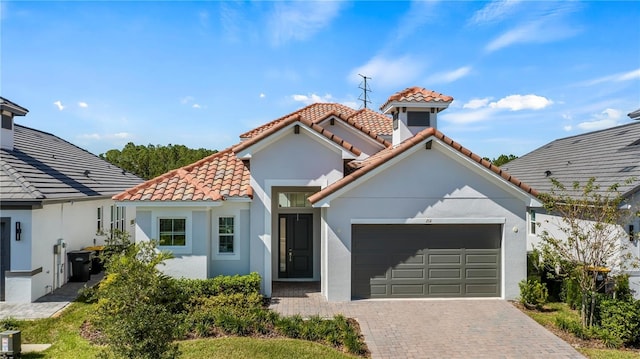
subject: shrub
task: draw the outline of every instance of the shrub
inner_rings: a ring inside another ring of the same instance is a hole
[[[183,279],[177,280],[177,284],[183,294],[190,299],[215,296],[222,294],[259,294],[261,281],[260,275],[254,272],[248,275],[218,276],[214,278],[206,279]]]
[[[575,310],[581,308],[582,304],[582,295],[580,291],[580,288],[575,280],[571,278],[566,278],[562,284],[561,298],[570,308]]]
[[[0,331],[13,330],[19,330],[20,322],[20,321],[11,317],[10,317],[0,320]]]
[[[571,333],[577,337],[581,339],[587,339],[591,338],[591,334],[589,330],[583,327],[580,321],[561,315],[555,316],[555,323],[558,328],[564,331]]]
[[[600,303],[600,316],[601,320],[600,327],[604,337],[618,344],[632,344],[640,340],[640,300],[635,302],[612,299],[604,300]]]
[[[629,284],[629,274],[620,274],[610,279],[614,281],[614,295],[615,299],[625,301],[634,301],[632,291]]]
[[[523,280],[519,283],[520,291],[520,302],[525,305],[529,305],[533,306],[537,309],[541,309],[547,303],[548,293],[545,284],[535,280]]]
[[[166,291],[172,284],[172,280],[161,274],[156,267],[169,257],[166,253],[156,252],[154,242],[143,242],[130,246],[122,253],[113,253],[106,263],[106,275],[97,292],[98,299],[95,325],[104,334],[108,347],[108,355],[125,358],[174,358],[178,355],[177,345],[172,343],[176,335],[176,318],[166,304],[172,300],[172,291]]]

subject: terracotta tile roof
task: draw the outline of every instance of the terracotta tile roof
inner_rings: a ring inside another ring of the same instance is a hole
[[[362,109],[355,112],[348,117],[333,111],[326,114],[322,117],[314,121],[314,123],[320,123],[325,120],[332,117],[338,118],[362,132],[386,147],[389,147],[393,144],[378,135],[378,131],[383,128],[385,124],[389,124],[389,129],[391,129],[391,119],[385,116],[367,109]],[[366,122],[368,121],[372,122],[369,124]]]
[[[294,115],[300,115],[301,118],[316,123],[326,118],[327,113],[338,114],[341,119],[353,118],[353,121],[377,136],[384,135],[391,135],[392,131],[392,123],[390,119],[382,114],[372,111],[368,109],[359,111],[343,105],[335,103],[315,103],[301,109],[272,121],[245,133],[241,134],[239,138],[246,139],[251,138],[267,130],[288,118]]]
[[[308,198],[311,203],[315,203],[358,179],[379,166],[411,148],[429,137],[433,136],[454,149],[497,174],[507,181],[518,187],[524,191],[534,196],[538,196],[538,192],[528,185],[507,173],[506,171],[477,155],[433,128],[427,128],[408,139],[397,146],[385,149],[359,163],[354,163],[349,165],[354,171]]]
[[[420,103],[421,102],[453,102],[453,97],[446,95],[430,90],[424,88],[416,87],[411,87],[391,95],[388,99],[380,108],[382,110],[387,107],[388,104],[392,102]]]
[[[231,197],[241,197],[252,198],[253,192],[250,183],[250,174],[248,164],[237,158],[236,154],[230,148],[209,156],[192,164],[172,171],[143,183],[126,191],[113,196],[113,200],[122,201],[218,201]]]
[[[233,147],[233,151],[237,153],[249,147],[291,124],[295,122],[299,122],[304,124],[320,134],[354,154],[358,157],[362,152],[351,144],[315,123],[308,119],[304,118],[299,113],[295,113],[271,126],[249,139]]]

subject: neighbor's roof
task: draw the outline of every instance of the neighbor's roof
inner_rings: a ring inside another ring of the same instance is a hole
[[[113,165],[87,151],[51,134],[15,124],[14,129],[14,150],[0,149],[0,197],[3,202],[37,201],[53,199],[76,199],[95,196],[109,196],[142,182],[140,178]]]
[[[453,102],[453,97],[439,93],[434,91],[419,87],[411,87],[404,90],[398,92],[390,96],[388,99],[380,108],[382,110],[388,106],[391,102],[412,103],[442,102]]]
[[[0,109],[4,110],[8,110],[16,115],[23,116],[27,114],[29,110],[25,108],[11,101],[10,101],[3,97],[0,97]]]
[[[392,120],[384,115],[368,109],[358,110],[336,103],[314,103],[294,112],[274,120],[245,133],[241,134],[239,138],[246,139],[251,138],[265,131],[292,116],[299,115],[301,120],[317,123],[325,119],[328,113],[332,113],[344,120],[350,119],[356,124],[371,131],[372,135],[383,136],[390,136],[392,133]]]
[[[177,169],[145,182],[113,197],[116,201],[215,201],[224,200],[229,197],[241,197],[252,198],[253,194],[250,184],[250,176],[248,164],[237,158],[236,154],[230,148],[206,157],[190,165]]]
[[[629,117],[633,120],[640,120],[640,109],[638,109],[628,114]]]
[[[633,123],[556,140],[504,165],[503,168],[529,184],[541,192],[549,192],[551,188],[551,182],[549,177],[556,179],[566,187],[571,187],[575,180],[584,185],[591,177],[596,178],[596,182],[603,191],[615,184],[620,184],[619,190],[622,194],[628,195],[637,191],[639,182],[624,184],[625,180],[634,177],[640,179],[640,122]]]
[[[353,182],[383,164],[432,136],[433,136],[460,153],[497,174],[507,181],[526,192],[534,196],[538,195],[536,190],[490,162],[475,154],[458,143],[447,137],[439,131],[433,128],[427,128],[396,146],[384,149],[363,161],[359,165],[351,164],[352,171],[344,177],[309,197],[310,203],[315,203]]]

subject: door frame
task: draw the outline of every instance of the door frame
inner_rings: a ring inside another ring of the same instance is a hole
[[[11,217],[0,217],[0,221],[4,226],[3,233],[0,233],[0,301],[5,301],[6,295],[6,279],[5,272],[10,270],[11,266],[10,260],[11,258],[11,235],[12,231],[11,222]]]

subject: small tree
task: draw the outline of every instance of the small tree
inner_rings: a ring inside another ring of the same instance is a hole
[[[582,297],[581,316],[583,326],[587,327],[593,324],[597,293],[605,283],[597,279],[605,272],[612,269],[620,271],[638,263],[627,249],[626,234],[620,226],[629,218],[631,211],[620,209],[625,199],[618,190],[618,184],[603,190],[595,183],[595,178],[590,178],[583,187],[576,181],[569,190],[557,180],[552,179],[552,187],[549,193],[540,196],[547,211],[561,217],[560,221],[555,224],[560,232],[554,234],[544,229],[540,235],[541,241],[540,247],[545,261],[555,267],[557,272],[570,277],[577,283]]]
[[[99,287],[97,294],[98,301],[96,326],[104,335],[108,345],[108,355],[120,358],[174,358],[178,355],[177,347],[173,342],[175,335],[175,318],[167,303],[172,301],[171,279],[161,274],[157,268],[165,260],[171,258],[170,254],[156,250],[154,241],[123,246],[106,258],[106,275]]]

